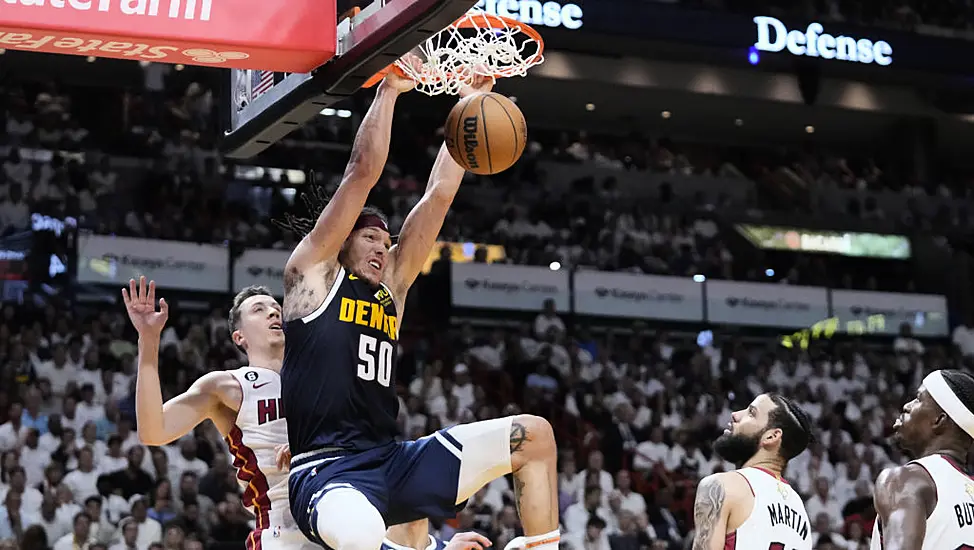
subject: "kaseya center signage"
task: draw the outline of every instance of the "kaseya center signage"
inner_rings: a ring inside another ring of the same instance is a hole
[[[779,52],[785,50],[796,56],[816,57],[884,66],[892,64],[892,46],[886,41],[875,41],[865,38],[857,38],[843,35],[835,36],[825,32],[823,25],[817,22],[809,23],[805,30],[789,30],[783,22],[773,17],[765,16],[753,17],[757,30],[757,40],[754,46],[758,51]]]
[[[582,28],[583,9],[574,3],[561,3],[553,1],[527,0],[479,0],[475,7],[491,15],[506,17],[534,26],[543,26],[555,28],[561,27],[571,30]]]

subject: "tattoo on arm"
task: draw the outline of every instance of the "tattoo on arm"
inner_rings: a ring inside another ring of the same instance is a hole
[[[711,477],[702,480],[697,490],[694,509],[695,533],[692,550],[707,550],[711,539],[714,535],[713,530],[721,514],[726,494],[722,485],[718,479]]]
[[[510,434],[510,449],[512,454],[521,450],[523,446],[528,440],[528,435],[525,427],[517,421],[513,422]]]

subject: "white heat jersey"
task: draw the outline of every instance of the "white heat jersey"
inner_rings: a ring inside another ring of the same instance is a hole
[[[238,382],[242,390],[242,401],[235,422],[227,436],[227,440],[237,473],[237,479],[243,491],[242,498],[243,505],[253,513],[256,521],[255,530],[246,541],[247,548],[267,548],[268,539],[292,538],[293,543],[307,542],[298,530],[289,510],[288,489],[288,472],[279,470],[276,464],[276,449],[281,445],[288,443],[287,426],[281,406],[281,381],[278,373],[259,367],[245,367],[230,372]]]
[[[910,462],[918,464],[924,468],[933,480],[936,488],[937,503],[926,522],[926,531],[921,550],[964,550],[974,548],[974,480],[964,472],[951,459],[939,454],[934,454]],[[883,550],[881,525],[878,519],[874,524],[871,546],[872,550]]]
[[[811,550],[813,546],[811,527],[802,499],[789,484],[780,480],[771,473],[762,469],[748,467],[735,471],[746,479],[754,496],[754,504],[750,516],[734,532],[726,534],[725,549],[730,550]]]

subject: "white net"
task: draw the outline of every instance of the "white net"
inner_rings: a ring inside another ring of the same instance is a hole
[[[417,83],[416,90],[431,96],[442,94],[458,95],[462,87],[471,83],[476,76],[509,77],[525,75],[530,68],[543,62],[543,44],[518,25],[509,23],[502,18],[488,15],[478,10],[471,10],[462,18],[416,48],[412,53],[420,59],[406,57],[397,61],[396,66]]]

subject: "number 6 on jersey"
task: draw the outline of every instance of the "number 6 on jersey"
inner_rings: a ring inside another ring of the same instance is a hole
[[[393,356],[393,347],[391,343],[386,341],[379,342],[375,337],[361,334],[359,344],[358,378],[367,381],[376,381],[384,387],[390,387]]]

